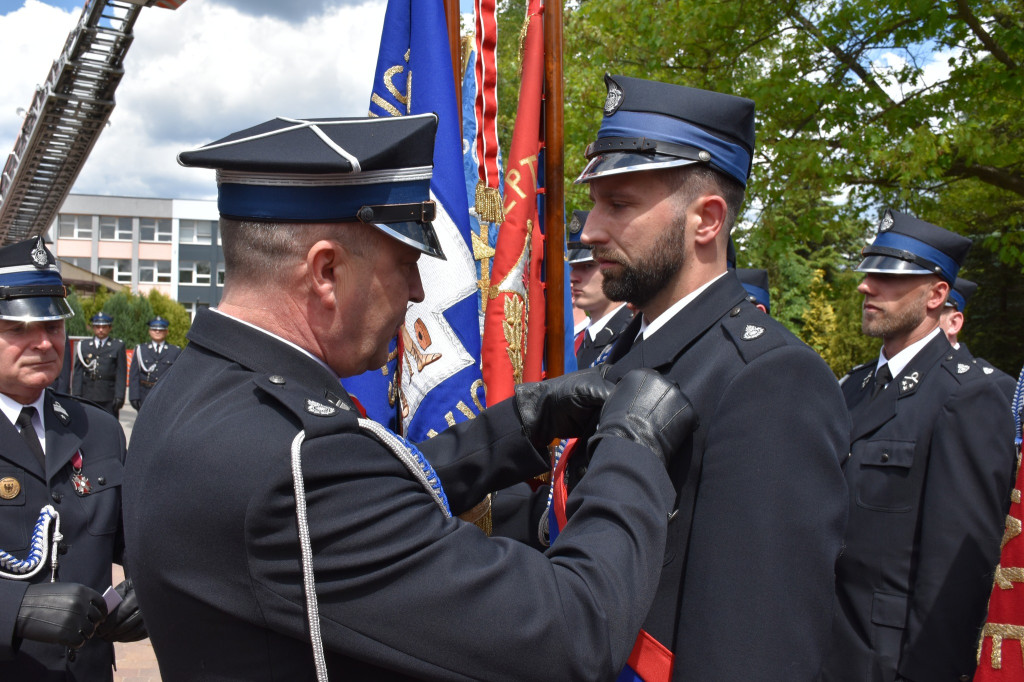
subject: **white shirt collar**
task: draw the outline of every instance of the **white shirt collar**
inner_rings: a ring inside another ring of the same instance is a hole
[[[880,350],[878,362],[876,366],[876,373],[883,365],[888,364],[892,377],[896,377],[925,346],[938,334],[942,332],[941,328],[936,327],[933,331],[923,338],[900,351],[892,358],[887,360],[884,355],[884,347]]]
[[[702,293],[712,284],[729,272],[726,271],[701,286],[675,303],[654,320],[649,322],[645,317],[642,322],[639,337],[644,339],[648,338],[675,316]]]
[[[585,319],[579,322],[574,325],[574,337],[587,329],[591,321],[589,317],[586,317]]]
[[[332,376],[338,378],[337,373],[332,369],[321,359],[307,350],[288,340],[263,328],[224,312],[216,308],[210,308],[210,310],[265,334],[297,350],[316,362],[330,372]]]
[[[32,422],[34,429],[42,445],[45,455],[46,445],[44,414],[43,408],[46,392],[44,389],[39,396],[31,405],[37,410]],[[17,419],[25,405],[4,394],[0,394],[0,410],[8,419],[12,425],[16,424]]]
[[[586,329],[591,341],[595,341],[597,335],[622,308],[626,304],[622,303],[613,310],[598,320],[590,324]]]

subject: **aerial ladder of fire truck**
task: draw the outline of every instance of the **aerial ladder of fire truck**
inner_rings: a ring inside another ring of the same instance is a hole
[[[70,32],[60,56],[52,65],[45,83],[37,88],[30,107],[25,114],[21,130],[0,177],[0,246],[46,233],[110,117],[115,105],[114,93],[124,73],[124,58],[133,40],[133,27],[141,8],[154,6],[175,10],[187,0],[87,0],[77,26]]]

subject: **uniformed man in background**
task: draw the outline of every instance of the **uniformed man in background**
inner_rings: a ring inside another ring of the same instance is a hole
[[[589,162],[577,182],[588,183],[593,203],[582,236],[602,270],[607,298],[634,304],[639,311],[610,356],[608,376],[617,377],[637,367],[653,368],[684,386],[700,423],[693,437],[675,451],[670,470],[676,497],[658,592],[637,642],[640,652],[655,652],[653,660],[638,661],[671,671],[672,680],[730,681],[743,680],[810,680],[818,673],[826,645],[833,591],[833,571],[845,524],[846,494],[839,462],[848,445],[848,420],[833,373],[813,350],[751,304],[737,278],[727,274],[728,234],[739,217],[754,154],[754,102],[740,97],[629,77],[606,76],[607,96],[600,130],[585,154]],[[567,509],[592,472],[579,442],[566,458]],[[565,530],[550,547],[558,549]],[[560,491],[556,477],[556,516]]]
[[[101,312],[94,315],[90,322],[94,334],[93,338],[81,341],[76,345],[75,360],[72,376],[72,395],[84,398],[97,404],[116,417],[124,403],[127,379],[126,353],[124,344],[121,340],[109,337],[113,318]]]
[[[822,678],[827,681],[907,681],[970,680],[976,667],[977,644],[1000,548],[1015,470],[1014,425],[1004,396],[966,354],[952,348],[940,328],[940,318],[960,266],[971,244],[970,239],[895,210],[885,211],[874,242],[864,249],[858,271],[866,273],[858,289],[864,296],[862,332],[883,342],[877,360],[854,369],[841,384],[853,423],[851,451],[844,468],[850,492],[849,521],[844,550],[837,565],[837,590],[831,647]]]
[[[146,634],[130,582],[121,583],[106,601],[102,593],[111,586],[112,563],[122,561],[121,484],[126,439],[118,422],[95,406],[46,389],[61,371],[65,346],[65,319],[74,315],[64,298],[66,291],[53,258],[39,237],[0,248],[0,409],[5,417],[0,419],[0,670],[2,679],[40,682],[112,680],[113,641],[135,641]]]
[[[735,272],[743,287],[747,291],[748,299],[759,309],[766,314],[770,314],[770,301],[769,280],[767,271],[763,269],[745,268],[737,268]]]
[[[148,321],[148,331],[151,341],[137,346],[134,353],[129,374],[129,402],[134,409],[139,410],[146,398],[157,382],[170,368],[182,350],[177,346],[166,342],[169,326],[168,319],[158,316]]]
[[[690,435],[692,410],[677,387],[653,373],[632,373],[612,389],[596,369],[518,387],[515,396],[415,447],[359,413],[338,379],[384,365],[389,343],[404,322],[408,303],[424,299],[417,263],[421,256],[444,258],[429,192],[436,116],[425,115],[372,119],[275,119],[179,156],[182,165],[216,168],[227,279],[219,308],[199,311],[189,333],[190,342],[136,421],[126,473],[126,534],[133,570],[162,675],[167,680],[231,679],[324,680],[327,674],[358,680],[453,679],[610,680],[627,658],[654,591],[662,561],[672,496],[663,457]],[[550,440],[593,431],[591,473],[580,487],[563,545],[544,554],[508,539],[488,538],[474,525],[455,518],[491,492],[545,471]]]
[[[958,336],[964,325],[965,319],[964,312],[967,304],[979,286],[971,281],[957,276],[941,314],[940,325],[950,344],[972,358],[972,363],[979,367],[982,371],[998,384],[1006,396],[1008,401],[1012,401],[1016,388],[1017,381],[1011,376],[995,367],[985,359],[973,356],[965,344],[959,341]]]
[[[577,241],[570,241],[567,245],[567,256],[570,267],[570,282],[573,305],[587,313],[589,322],[581,332],[580,342],[576,350],[577,367],[587,368],[603,362],[611,351],[612,346],[632,320],[633,312],[624,302],[609,301],[602,288],[603,278],[587,244]],[[569,228],[570,235],[578,235],[583,230],[589,212],[575,210]]]

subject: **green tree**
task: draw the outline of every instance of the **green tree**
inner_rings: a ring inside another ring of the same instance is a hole
[[[74,288],[69,288],[69,292],[66,300],[74,313],[72,317],[65,320],[66,333],[70,336],[84,336],[89,334],[87,323],[83,309],[82,302],[77,292]]]
[[[191,321],[190,314],[184,306],[154,289],[149,292],[148,299],[154,315],[164,317],[169,323],[167,342],[183,348],[187,343],[186,335],[190,327]]]
[[[138,344],[149,341],[147,322],[153,317],[153,310],[147,298],[123,291],[115,294],[106,301],[103,311],[113,318],[111,336],[121,339],[125,344],[127,348],[133,348]]]

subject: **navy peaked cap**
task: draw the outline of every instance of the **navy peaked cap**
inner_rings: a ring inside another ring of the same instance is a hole
[[[74,314],[65,299],[67,292],[53,254],[46,247],[41,237],[35,237],[0,248],[0,319],[16,321],[49,321],[68,318]]]
[[[178,155],[180,165],[217,169],[218,184],[218,208],[222,216],[243,220],[279,222],[363,222],[431,256],[445,258],[432,224],[437,209],[429,197],[437,116],[433,114],[387,118],[302,119],[279,117]]]
[[[169,327],[169,321],[162,317],[158,316],[148,321],[148,328],[156,330],[167,330]]]
[[[95,314],[91,317],[90,322],[93,325],[110,325],[114,319],[112,317],[102,312],[100,312]]]
[[[568,227],[567,262],[571,264],[589,262],[593,261],[591,250],[591,246],[580,241],[581,236],[590,211],[574,210],[573,215]]]
[[[748,295],[754,302],[765,306],[766,311],[770,312],[769,280],[767,270],[759,269],[737,268],[736,274]]]
[[[956,280],[958,271],[972,244],[971,239],[893,209],[887,209],[880,222],[878,234],[871,244],[862,250],[863,260],[857,268],[858,272],[904,275],[936,274],[952,286]]]
[[[961,312],[963,312],[967,304],[979,286],[972,281],[957,277],[949,293],[946,305],[952,307]]]
[[[596,141],[587,147],[586,157],[590,161],[576,182],[586,182],[596,177],[699,163],[706,163],[733,178],[745,186],[750,172],[755,146],[755,105],[751,100],[726,94],[644,79],[605,75],[607,94],[603,118]]]

